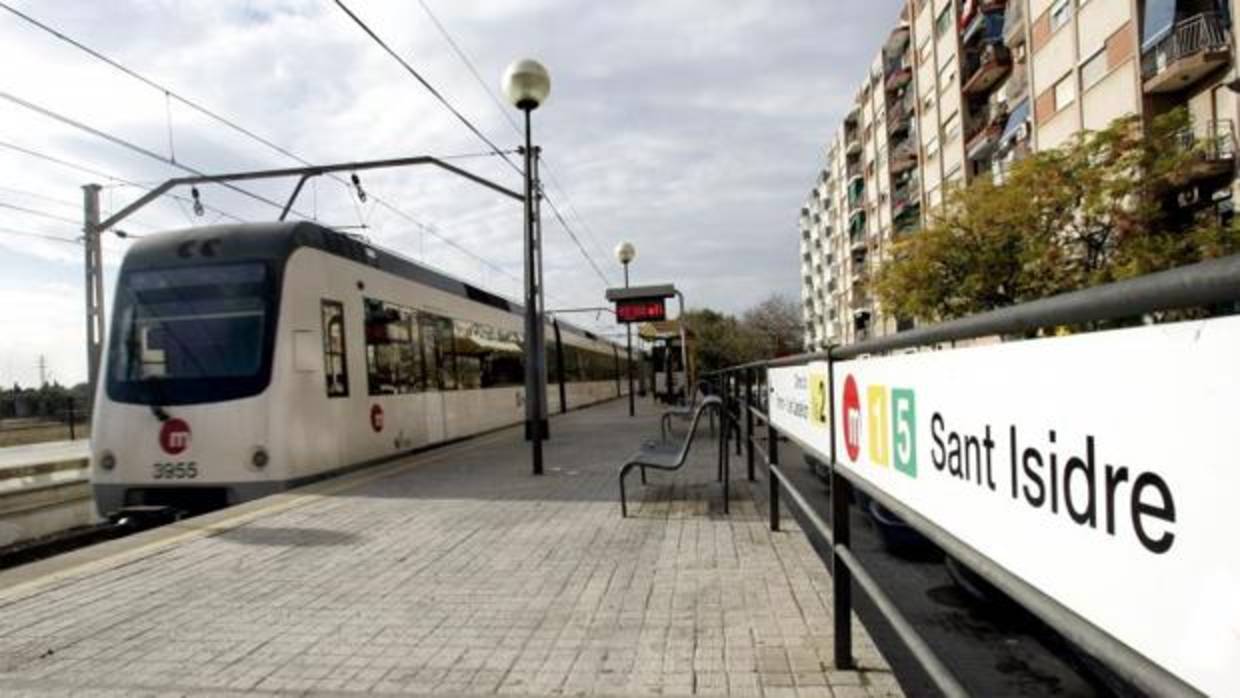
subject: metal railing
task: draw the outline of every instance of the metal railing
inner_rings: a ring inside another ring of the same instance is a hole
[[[1024,336],[1036,329],[1139,317],[1164,311],[1223,306],[1230,312],[1240,312],[1240,254],[932,325],[828,349],[820,352],[745,364],[707,374],[725,399],[725,413],[743,423],[747,477],[755,481],[757,457],[767,466],[769,527],[779,531],[781,496],[787,496],[815,534],[828,543],[833,581],[834,662],[839,669],[854,667],[851,628],[853,581],[863,591],[940,691],[949,696],[969,696],[962,683],[925,641],[850,548],[849,498],[854,487],[897,515],[947,553],[973,570],[1081,649],[1102,661],[1132,686],[1151,695],[1201,695],[1199,691],[1032,585],[1000,566],[924,516],[836,464],[834,377],[837,362],[896,351],[993,336]],[[831,503],[829,524],[821,518],[781,468],[779,442],[783,437],[818,455],[827,455],[791,434],[780,433],[770,419],[767,369],[808,364],[812,361],[826,362],[830,425],[829,457]],[[755,422],[765,424],[765,447],[759,445]]]
[[[1177,137],[1183,147],[1206,160],[1222,160],[1235,158],[1235,140],[1233,122],[1229,119],[1222,119],[1197,123],[1178,133]]]
[[[1230,49],[1228,22],[1220,12],[1203,12],[1178,22],[1157,42],[1143,51],[1142,62],[1142,78],[1147,79],[1155,76],[1180,59],[1206,51],[1226,51]]]

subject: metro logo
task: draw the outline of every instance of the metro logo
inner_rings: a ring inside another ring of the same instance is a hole
[[[870,462],[879,467],[891,466],[909,477],[917,477],[916,454],[916,418],[915,393],[911,389],[893,388],[883,385],[869,385],[866,390],[866,402],[865,419],[868,423],[867,437],[868,441],[867,455]],[[856,463],[861,453],[862,415],[859,391],[854,377],[850,375],[845,380],[843,400],[843,428],[846,451],[850,460]]]
[[[855,380],[850,374],[846,379],[844,386],[843,406],[843,417],[842,421],[846,451],[850,460],[855,463],[860,453],[861,413],[859,395]]]
[[[171,418],[162,423],[159,435],[159,442],[162,450],[171,455],[177,455],[183,452],[189,447],[191,440],[191,431],[189,425],[184,420],[177,418]]]

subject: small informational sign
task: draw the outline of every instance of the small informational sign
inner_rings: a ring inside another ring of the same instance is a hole
[[[775,425],[830,461],[832,429],[838,466],[888,495],[1207,695],[1227,695],[1240,683],[1240,547],[1235,542],[1235,493],[1240,491],[1240,409],[1240,319],[1234,317],[835,363],[830,377],[825,363],[769,370],[771,417]],[[834,384],[829,406],[823,409],[824,381]]]
[[[623,300],[616,301],[615,310],[617,318],[620,323],[631,323],[661,321],[666,319],[665,302],[663,298]]]

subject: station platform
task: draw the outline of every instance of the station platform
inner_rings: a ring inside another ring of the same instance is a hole
[[[731,514],[722,514],[721,488],[715,481],[715,440],[700,439],[686,468],[674,474],[652,472],[645,488],[635,472],[630,479],[630,518],[621,520],[616,477],[623,458],[658,431],[658,409],[645,399],[632,419],[623,400],[553,417],[544,476],[534,477],[519,426],[311,486],[0,573],[0,696],[341,695],[700,695],[850,697],[900,696],[900,687],[861,623],[854,619],[855,672],[832,669],[831,577],[795,521],[787,517],[778,533],[768,530],[761,482],[749,484],[734,457]]]

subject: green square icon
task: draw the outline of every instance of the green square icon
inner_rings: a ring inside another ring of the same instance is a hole
[[[912,389],[891,389],[893,453],[894,467],[914,479],[917,475],[916,456],[916,426],[915,395]]]

